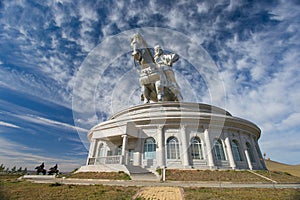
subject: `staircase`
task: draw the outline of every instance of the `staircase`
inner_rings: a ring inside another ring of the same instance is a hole
[[[160,179],[161,178],[157,176],[153,173],[144,168],[140,167],[141,166],[126,165],[126,167],[129,172],[132,181],[133,180],[150,181],[159,181]]]

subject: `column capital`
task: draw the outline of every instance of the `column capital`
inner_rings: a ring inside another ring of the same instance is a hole
[[[187,126],[188,125],[182,124],[181,123],[180,128],[183,130],[185,130]]]
[[[164,125],[158,125],[157,129],[161,131],[164,127]]]

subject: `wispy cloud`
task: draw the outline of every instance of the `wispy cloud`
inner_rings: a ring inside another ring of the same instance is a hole
[[[14,124],[6,122],[0,121],[0,126],[8,127],[15,128],[20,128],[20,127]]]
[[[4,166],[9,167],[17,166],[18,167],[27,167],[28,170],[34,170],[35,167],[45,161],[46,168],[50,168],[57,163],[60,171],[70,171],[83,165],[85,161],[71,156],[58,158],[57,156],[53,156],[45,155],[40,154],[40,149],[36,149],[29,147],[27,147],[19,143],[14,142],[10,140],[6,139],[0,137],[0,156],[1,164],[4,164]]]
[[[284,136],[288,133],[294,135],[299,127],[297,120],[300,112],[299,77],[300,50],[299,19],[299,7],[294,1],[258,2],[245,3],[241,1],[209,1],[195,2],[191,1],[161,2],[131,2],[115,1],[102,3],[102,1],[92,3],[81,0],[74,2],[70,0],[48,0],[38,3],[34,7],[26,1],[4,1],[2,4],[0,24],[1,33],[0,66],[0,86],[5,89],[35,97],[37,101],[51,102],[62,107],[73,109],[75,121],[82,138],[86,139],[86,131],[92,126],[106,119],[114,112],[126,107],[139,103],[139,86],[130,55],[123,55],[120,50],[130,51],[129,36],[121,34],[133,28],[146,27],[164,27],[184,34],[193,41],[187,49],[180,49],[186,42],[173,38],[174,34],[146,39],[153,45],[159,43],[168,50],[181,54],[181,59],[174,66],[178,81],[182,87],[185,100],[216,104],[226,109],[234,115],[248,119],[258,124],[263,130],[261,143],[266,144],[265,151],[275,152],[277,142],[272,135]],[[6,102],[4,109],[13,108],[17,110],[14,117],[41,127],[55,128],[65,131],[73,130],[77,127],[51,116],[29,109],[21,108],[15,104]],[[17,129],[22,126],[3,117],[0,126]],[[112,44],[110,38],[120,33],[122,39]],[[211,56],[217,67],[212,74],[209,61]],[[203,57],[203,66],[195,63],[193,59]],[[282,148],[281,152],[290,152],[290,148]],[[201,45],[205,51],[194,51]],[[103,49],[97,49],[97,45],[102,45]],[[217,80],[213,75],[218,74]],[[295,153],[296,148],[292,145]]]

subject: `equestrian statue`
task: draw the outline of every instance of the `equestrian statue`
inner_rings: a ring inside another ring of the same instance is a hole
[[[180,58],[177,54],[165,54],[159,45],[154,46],[154,57],[151,51],[151,49],[143,38],[138,32],[132,36],[131,41],[132,55],[134,59],[135,66],[137,69],[140,76],[139,81],[141,86],[142,94],[141,99],[146,103],[154,102],[173,101],[182,101],[183,99],[181,94],[180,89],[175,79],[175,75],[172,69],[172,65]],[[136,63],[139,63],[140,68],[137,67]]]
[[[42,164],[34,168],[37,170],[36,173],[38,176],[41,172],[44,176],[46,174],[46,170],[44,168],[45,164],[44,166],[44,161]]]
[[[48,172],[48,175],[50,175],[57,174],[55,175],[59,174],[58,165],[56,164],[55,166],[50,168]]]

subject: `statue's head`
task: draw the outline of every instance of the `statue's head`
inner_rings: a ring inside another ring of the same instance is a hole
[[[153,56],[160,56],[163,52],[163,51],[159,45],[156,45],[154,48],[155,55]]]

